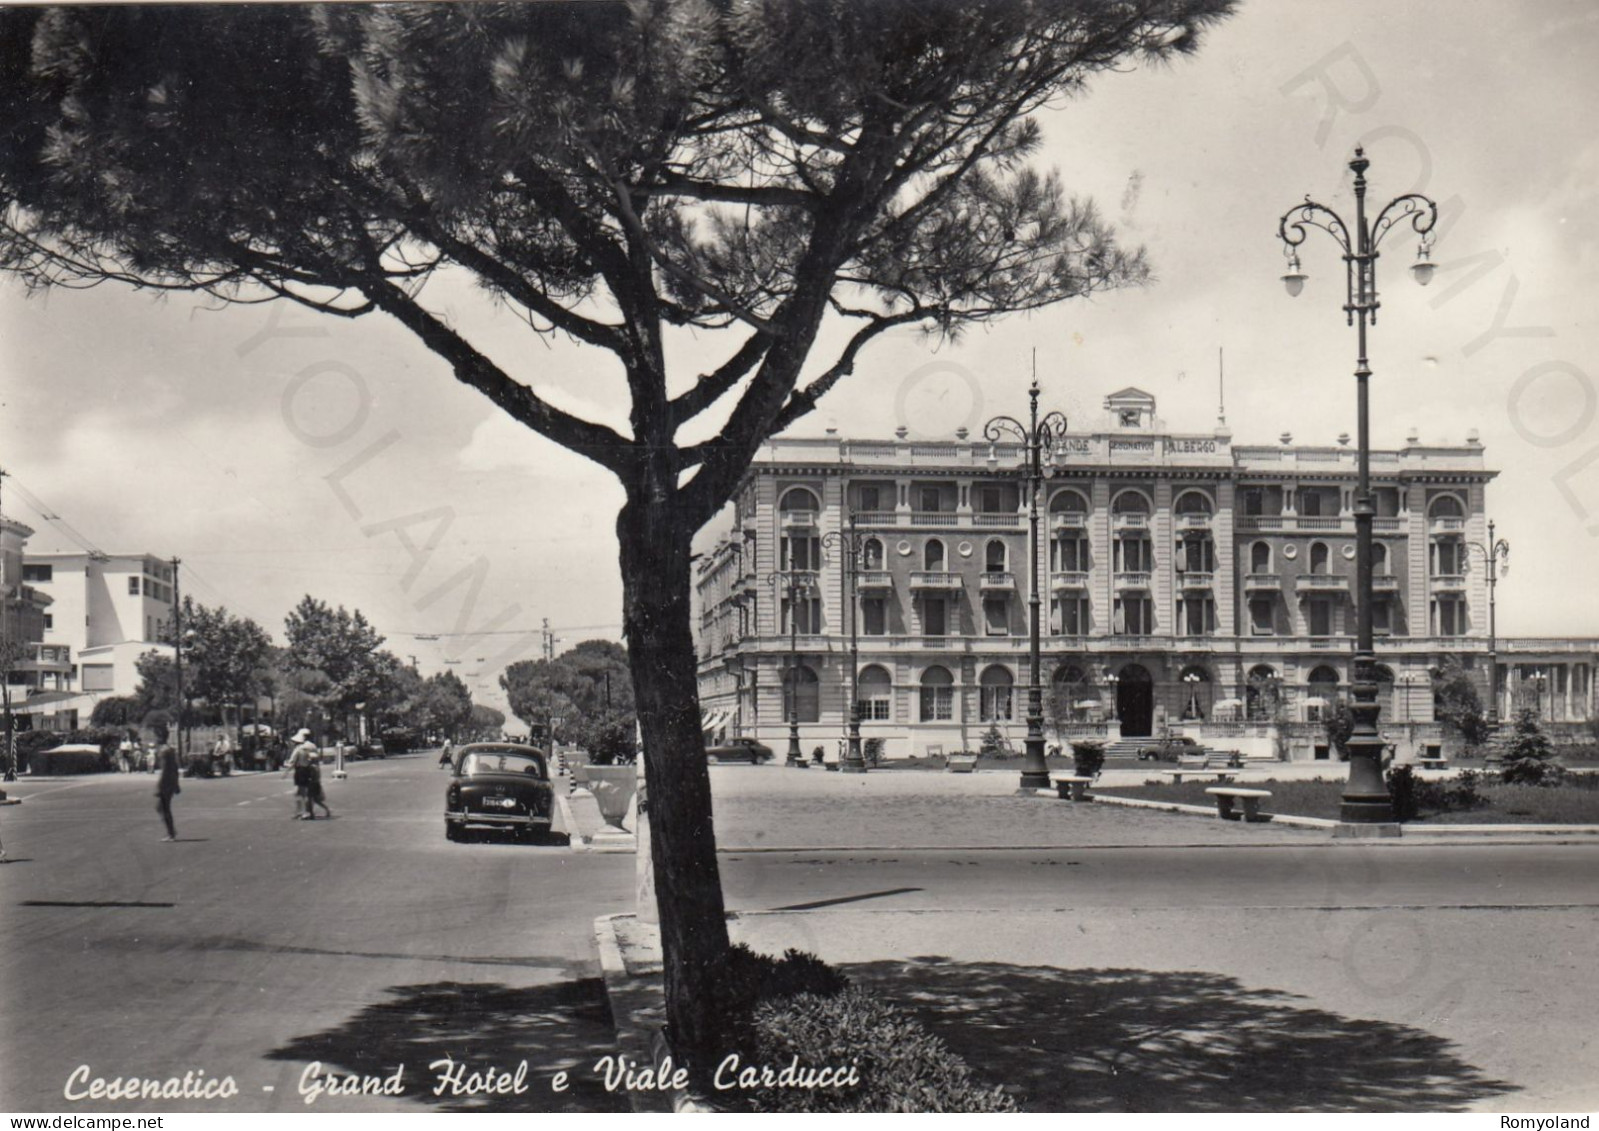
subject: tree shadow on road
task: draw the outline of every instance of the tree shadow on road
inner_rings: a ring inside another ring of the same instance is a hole
[[[1301,996],[1271,989],[1252,989],[1227,976],[1205,972],[1031,967],[924,957],[846,967],[852,979],[911,1009],[985,1080],[1006,1084],[1023,1110],[1138,1112],[1271,1111],[1455,1111],[1518,1087],[1489,1077],[1454,1055],[1452,1043],[1423,1030],[1389,1022],[1351,1018],[1313,1007]]]
[[[389,999],[368,1005],[337,1028],[296,1038],[268,1055],[268,1059],[321,1064],[325,1073],[387,1076],[404,1063],[406,1095],[445,1111],[629,1111],[624,1093],[608,1093],[592,1067],[601,1056],[616,1053],[613,1021],[602,980],[587,978],[523,988],[494,984],[447,982],[390,987]],[[520,1061],[527,1060],[526,1092],[520,1095],[434,1096],[439,1070],[427,1066],[448,1057],[472,1071],[492,1067],[513,1073]],[[559,1071],[570,1072],[568,1091],[553,1092],[550,1080]]]

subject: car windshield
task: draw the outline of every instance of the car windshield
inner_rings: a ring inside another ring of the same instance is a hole
[[[465,756],[462,763],[461,774],[466,775],[481,773],[522,774],[541,779],[545,778],[545,768],[541,760],[535,756],[495,751],[471,753]]]

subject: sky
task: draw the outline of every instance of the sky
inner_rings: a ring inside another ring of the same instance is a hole
[[[1107,393],[1131,384],[1151,392],[1171,430],[1208,431],[1217,421],[1219,351],[1225,351],[1226,416],[1236,443],[1329,443],[1355,427],[1354,332],[1344,324],[1342,266],[1335,243],[1315,232],[1300,252],[1310,282],[1297,300],[1283,294],[1278,217],[1309,194],[1347,216],[1354,211],[1346,163],[1359,143],[1370,157],[1370,203],[1418,190],[1439,201],[1438,276],[1424,291],[1404,271],[1415,249],[1395,232],[1378,267],[1382,310],[1371,337],[1373,446],[1460,442],[1475,429],[1499,477],[1489,489],[1489,513],[1514,549],[1497,610],[1502,636],[1599,636],[1599,327],[1599,137],[1588,118],[1599,97],[1599,11],[1580,0],[1430,4],[1376,0],[1248,0],[1188,61],[1100,76],[1081,97],[1040,114],[1046,144],[1036,159],[1148,251],[1156,282],[1008,319],[949,344],[906,331],[881,339],[795,433],[950,435],[999,413],[1022,414],[1035,349],[1045,406],[1093,422]],[[590,637],[619,638],[621,589],[613,524],[622,493],[606,473],[510,421],[383,315],[346,323],[280,304],[228,307],[107,287],[31,296],[0,280],[0,456],[6,513],[36,528],[30,551],[75,548],[27,499],[36,499],[100,550],[181,557],[186,593],[254,618],[281,640],[283,616],[304,594],[365,611],[400,657],[463,676],[479,701],[504,705],[494,681],[507,662],[538,655],[546,620],[562,650]],[[444,280],[426,298],[550,400],[595,418],[626,424],[619,375],[594,351],[535,338],[469,288]],[[686,381],[725,349],[710,336],[672,341],[670,359]],[[708,543],[728,524],[720,518],[700,535]]]

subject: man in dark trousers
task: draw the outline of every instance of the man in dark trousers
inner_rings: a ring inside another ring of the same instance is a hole
[[[158,807],[166,826],[168,835],[164,839],[167,843],[177,840],[172,810],[172,798],[181,791],[179,781],[180,775],[176,751],[169,745],[163,745],[158,752],[159,779],[156,794],[158,801]]]

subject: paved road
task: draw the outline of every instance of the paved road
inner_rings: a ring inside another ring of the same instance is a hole
[[[291,784],[275,775],[184,782],[175,806],[180,840],[164,844],[150,777],[134,775],[26,784],[13,790],[25,803],[0,809],[9,863],[0,868],[0,1109],[57,1113],[68,1110],[307,1110],[298,1089],[307,1065],[387,1077],[403,1062],[405,1097],[321,1095],[308,1110],[626,1109],[582,1072],[563,1096],[549,1092],[553,1072],[588,1065],[611,1048],[612,1028],[593,957],[594,916],[625,909],[632,892],[631,859],[491,840],[459,845],[445,842],[440,812],[444,777],[429,756],[354,764],[348,781],[326,783],[334,820],[293,821]],[[66,1102],[62,1093],[73,1070],[84,1063],[96,1077],[232,1076],[241,1092],[228,1101]],[[432,1096],[429,1064],[446,1056],[481,1067],[529,1060],[528,1095],[503,1097]]]
[[[64,1111],[63,1086],[80,1063],[97,1076],[232,1075],[241,1093],[228,1101],[79,1103],[80,1110],[306,1110],[298,1088],[308,1064],[382,1078],[405,1063],[403,1097],[322,1095],[309,1110],[620,1110],[587,1067],[610,1049],[611,1031],[591,958],[593,918],[630,908],[633,859],[492,841],[450,846],[439,828],[440,771],[421,756],[354,765],[349,781],[329,784],[335,821],[292,822],[289,783],[275,776],[187,782],[177,806],[181,842],[164,845],[148,778],[120,777],[22,784],[26,804],[0,810],[12,863],[0,868],[0,1108]],[[982,1038],[962,1051],[977,1063],[1007,1036],[966,1026],[961,999],[1002,989],[1020,1001],[1076,984],[1059,972],[1091,968],[1104,992],[1124,995],[1123,975],[1155,980],[1170,1022],[1204,1029],[1193,1003],[1204,999],[1270,1046],[1261,1063],[1280,1063],[1302,1024],[1318,1025],[1330,1056],[1347,1057],[1369,1025],[1383,1024],[1382,1097],[1391,1102],[1410,1078],[1402,1050],[1425,1047],[1452,1066],[1440,1093],[1458,1104],[1519,1106],[1535,1095],[1568,1109],[1594,1011],[1596,846],[1433,846],[1336,844],[1310,841],[1014,850],[728,851],[721,859],[730,908],[744,913],[739,930],[768,951],[800,945],[915,999],[914,955],[944,963],[931,979],[951,989],[933,1004],[956,1018],[945,1035]],[[530,1062],[526,1095],[433,1097],[430,1064],[447,1055],[479,1067]],[[1161,1088],[1142,1094],[1188,1110],[1212,1101],[1182,1083],[1219,1067],[1214,1035],[1162,1066]],[[1061,997],[1061,1020],[1024,1038],[1068,1048],[1082,1002]],[[1125,1108],[1130,1095],[1107,1084],[1092,1102],[1050,1094],[1039,1076],[1043,1106]],[[717,793],[718,824],[752,826],[757,810],[730,790]],[[1077,822],[1062,833],[1104,839],[1066,805],[1042,803],[1035,818]],[[1142,1019],[1101,1035],[1145,1056]],[[1303,994],[1305,1013],[1278,1004],[1260,1013],[1260,992]],[[861,797],[849,828],[869,827],[885,799]],[[1267,1083],[1255,1085],[1260,1108],[1295,1106]],[[1347,1106],[1355,1091],[1329,1081],[1320,1106]],[[1213,825],[1162,817],[1179,842]],[[775,838],[790,835],[764,795],[758,809]],[[792,827],[811,827],[815,799],[796,798]],[[575,1068],[568,1093],[550,1092],[551,1074]],[[1468,1075],[1464,1064],[1514,1086],[1498,1091]]]

